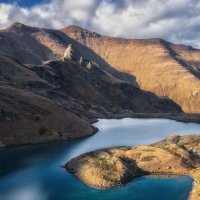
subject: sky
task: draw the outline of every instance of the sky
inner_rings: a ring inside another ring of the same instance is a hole
[[[46,28],[59,29],[72,24],[100,33],[100,34],[128,38],[161,38],[176,43],[180,43],[200,48],[200,0],[0,0],[0,30],[8,26],[14,22],[20,22],[27,25]]]

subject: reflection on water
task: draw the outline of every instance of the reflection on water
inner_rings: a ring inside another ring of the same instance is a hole
[[[183,123],[170,120],[160,119],[123,119],[121,120],[101,120],[95,124],[100,130],[97,134],[89,138],[68,143],[63,143],[39,145],[6,149],[0,150],[0,200],[68,200],[79,199],[88,200],[97,199],[112,200],[123,199],[144,200],[148,199],[161,200],[186,200],[192,185],[192,179],[189,177],[163,177],[159,178],[151,177],[143,177],[133,181],[124,187],[107,190],[96,190],[88,187],[79,181],[74,177],[65,171],[61,166],[68,160],[73,157],[88,151],[98,149],[104,147],[117,146],[121,145],[126,146],[146,144],[152,143],[164,138],[168,135],[177,134],[183,134],[200,133],[200,125],[192,123]]]

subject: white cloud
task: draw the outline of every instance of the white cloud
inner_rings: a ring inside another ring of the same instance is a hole
[[[60,0],[52,0],[48,3],[40,4],[30,8],[24,8],[20,7],[16,4],[6,4],[0,3],[0,28],[4,28],[12,22],[17,21],[32,26],[58,29],[71,24],[76,24],[103,34],[123,37],[138,38],[148,38],[157,37],[166,39],[173,42],[190,44],[191,45],[200,47],[200,0],[139,0]]]

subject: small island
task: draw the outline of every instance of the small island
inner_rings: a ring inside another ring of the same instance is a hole
[[[90,186],[98,189],[116,187],[127,183],[135,177],[146,175],[159,175],[163,174],[176,175],[188,175],[194,178],[194,182],[193,189],[190,195],[190,200],[195,200],[200,199],[200,135],[189,135],[187,136],[170,136],[162,141],[148,146],[126,147],[117,147],[98,150],[81,155],[69,161],[65,166],[68,171],[80,179],[81,181]]]

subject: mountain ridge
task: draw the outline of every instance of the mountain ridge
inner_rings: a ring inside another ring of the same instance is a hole
[[[200,101],[200,80],[199,82],[200,74],[200,50],[189,46],[174,44],[161,39],[127,39],[104,36],[101,35],[97,37],[84,36],[84,32],[80,32],[76,27],[72,26],[61,29],[65,34],[92,49],[114,68],[122,72],[125,72],[134,76],[138,84],[141,89],[153,92],[159,96],[167,96],[181,106],[185,112],[191,112],[195,113],[200,111],[199,105]]]

